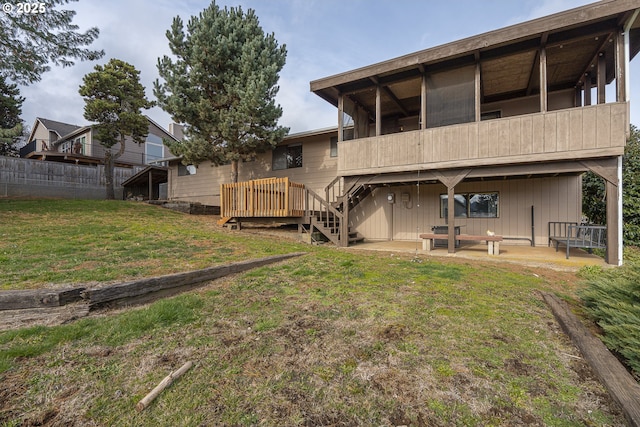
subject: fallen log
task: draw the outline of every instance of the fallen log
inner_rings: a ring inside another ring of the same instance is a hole
[[[152,402],[161,392],[172,384],[174,380],[180,377],[193,366],[193,361],[188,361],[180,368],[178,370],[171,373],[166,377],[149,393],[141,400],[140,400],[136,406],[136,410],[140,412],[150,405]]]

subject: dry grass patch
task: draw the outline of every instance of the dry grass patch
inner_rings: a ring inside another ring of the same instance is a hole
[[[156,303],[146,308],[120,311],[118,315],[84,320],[87,333],[34,357],[18,358],[2,380],[27,384],[25,389],[15,388],[4,409],[5,422],[30,422],[47,416],[54,423],[114,425],[413,425],[624,425],[623,419],[555,323],[536,291],[554,286],[532,275],[524,276],[495,266],[472,263],[441,264],[425,260],[418,262],[382,254],[361,255],[317,248],[311,255],[216,282],[198,292]],[[165,376],[189,359],[197,364],[141,414],[134,412],[135,403]],[[35,340],[61,327],[43,330],[31,336],[0,341],[2,349]]]
[[[540,290],[572,295],[576,278],[571,274],[454,259],[445,262],[379,253],[359,253],[327,247],[303,246],[310,254],[216,281],[199,290],[137,308],[103,314],[56,327],[38,327],[0,333],[0,425],[51,425],[314,426],[328,425],[399,426],[549,425],[553,426],[624,425],[624,419],[558,326],[539,295]],[[157,224],[156,249],[167,244],[166,270],[192,263],[233,260],[301,250],[299,244],[253,233],[224,233],[206,228],[206,220],[169,213],[167,217],[133,206],[138,216],[152,215]],[[191,359],[196,365],[141,413],[135,412],[135,404],[170,372]],[[198,248],[199,259],[189,250],[181,252],[171,246],[176,234],[193,237],[188,246]],[[127,275],[134,264],[146,269],[145,259],[132,257],[109,274]],[[67,278],[95,277],[95,271],[72,272]],[[33,286],[40,286],[38,275],[31,271]],[[120,250],[116,239],[108,252]],[[164,238],[161,229],[176,230]],[[23,274],[16,265],[10,275]]]

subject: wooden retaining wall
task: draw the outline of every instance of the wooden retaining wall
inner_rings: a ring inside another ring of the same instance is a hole
[[[564,332],[568,335],[592,368],[613,399],[620,405],[629,425],[635,427],[640,427],[640,385],[605,346],[602,341],[593,335],[578,319],[570,310],[566,303],[554,295],[547,293],[543,293],[543,298],[549,306]]]

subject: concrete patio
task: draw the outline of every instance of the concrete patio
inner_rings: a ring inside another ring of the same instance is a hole
[[[443,258],[450,257],[462,258],[493,262],[505,262],[516,263],[531,266],[543,266],[551,269],[574,271],[584,266],[599,266],[606,268],[611,266],[605,263],[603,258],[580,249],[571,248],[569,259],[566,259],[566,249],[561,247],[557,253],[554,247],[541,246],[533,247],[526,245],[518,245],[500,244],[500,255],[488,255],[486,244],[467,244],[463,243],[457,248],[455,254],[449,254],[446,247],[436,248],[429,252],[422,250],[422,240],[417,241],[367,241],[350,246],[348,250],[366,250],[411,253],[419,257],[439,257]]]

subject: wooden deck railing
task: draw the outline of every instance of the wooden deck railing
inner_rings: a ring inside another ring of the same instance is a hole
[[[221,217],[302,217],[305,213],[305,193],[303,184],[293,182],[286,178],[270,178],[253,180],[235,183],[221,184],[220,200],[221,204]]]

